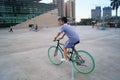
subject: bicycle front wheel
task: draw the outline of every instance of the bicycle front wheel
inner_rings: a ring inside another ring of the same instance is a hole
[[[81,50],[78,51],[72,55],[72,63],[74,67],[78,72],[83,74],[87,74],[93,71],[95,67],[95,63],[93,58],[88,52]]]
[[[48,57],[51,63],[56,64],[54,65],[58,65],[62,64],[61,58],[63,58],[63,54],[60,48],[55,46],[51,46],[48,50]]]

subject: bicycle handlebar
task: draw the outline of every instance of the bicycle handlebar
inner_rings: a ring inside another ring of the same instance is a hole
[[[63,38],[59,38],[55,40],[53,40],[54,42],[57,41],[57,44],[60,45],[65,45],[61,43],[60,44],[60,40]]]
[[[62,38],[58,38],[58,39],[52,41],[60,41],[61,39]]]

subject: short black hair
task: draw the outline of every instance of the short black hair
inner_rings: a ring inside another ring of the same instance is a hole
[[[66,17],[62,17],[57,20],[59,20],[64,21],[62,22],[67,23],[67,21],[68,21]]]

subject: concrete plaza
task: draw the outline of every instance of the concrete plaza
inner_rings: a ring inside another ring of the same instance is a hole
[[[71,65],[70,63],[66,64],[64,62],[61,66],[56,66],[50,63],[50,62],[47,55],[48,53],[47,51],[50,45],[55,45],[55,41],[54,43],[53,40],[56,34],[59,29],[58,27],[54,28],[44,28],[37,32],[31,31],[28,30],[30,29],[14,29],[14,33],[10,32],[9,33],[7,29],[1,29],[0,32],[0,80],[71,80]],[[92,29],[91,26],[76,26],[75,29],[78,32],[81,39],[81,43],[77,45],[77,49],[81,49],[90,52],[93,57],[94,57],[96,66],[94,71],[92,73],[88,74],[80,74],[76,72],[75,73],[75,80],[120,80],[120,29],[108,28],[105,30]],[[65,37],[66,38],[60,42],[64,43],[67,38]]]

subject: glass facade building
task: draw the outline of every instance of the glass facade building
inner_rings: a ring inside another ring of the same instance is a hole
[[[0,27],[10,27],[8,26],[18,24],[20,23],[27,20],[39,15],[40,15],[56,8],[57,7],[53,4],[50,4],[40,3],[40,0],[0,0]]]
[[[96,6],[96,8],[91,10],[91,18],[94,19],[101,20],[101,7],[100,6]]]
[[[106,18],[108,18],[112,17],[112,8],[110,7],[104,7],[103,10],[103,16],[104,20]]]

